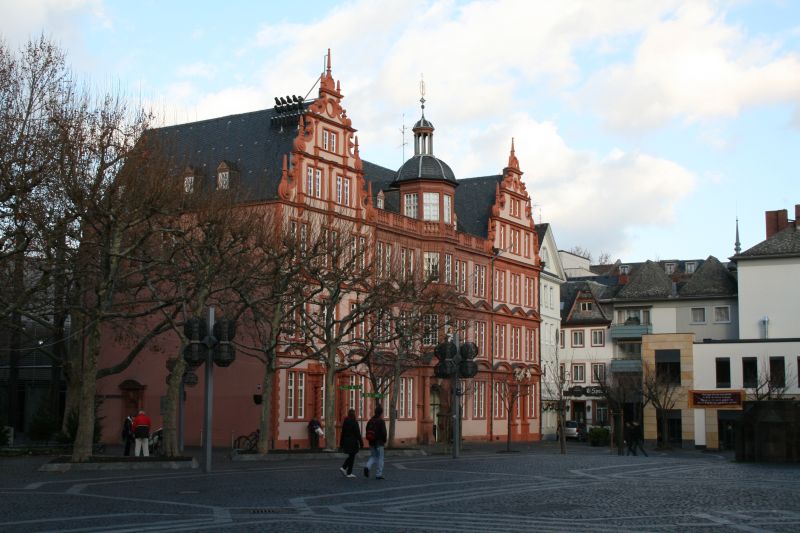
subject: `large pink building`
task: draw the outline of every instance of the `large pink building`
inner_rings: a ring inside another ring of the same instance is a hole
[[[223,187],[235,179],[250,192],[256,202],[274,206],[299,224],[316,215],[332,216],[356,223],[370,258],[389,258],[411,268],[437,269],[439,281],[458,293],[458,304],[446,314],[429,317],[437,332],[445,323],[478,346],[478,375],[464,383],[462,435],[467,440],[505,440],[510,425],[514,441],[540,439],[539,275],[541,266],[530,200],[512,143],[506,164],[497,175],[457,179],[450,167],[433,153],[434,126],[423,114],[414,127],[414,154],[396,171],[361,160],[354,126],[344,110],[341,88],[331,75],[330,64],[321,77],[318,98],[306,102],[299,98],[279,99],[275,108],[159,129],[155,132],[188,159],[191,171],[170,178],[183,181],[188,191],[197,186]],[[160,426],[160,398],[166,394],[166,359],[180,351],[178,339],[160,338],[157,348],[139,357],[123,373],[101,379],[98,386],[106,439],[115,440],[125,415],[135,408],[144,408]],[[443,426],[449,423],[449,381],[435,378],[432,362],[406,371],[398,384],[396,444],[429,443],[442,438]],[[311,417],[322,418],[324,370],[320,363],[306,361],[279,373],[273,399],[272,425],[275,448],[307,446],[307,424]],[[258,425],[261,407],[253,399],[261,393],[262,363],[240,356],[231,367],[215,369],[213,443],[219,446],[229,445],[234,437],[252,432]],[[356,409],[359,419],[367,419],[373,406],[367,378],[356,369],[338,374],[336,417],[340,422],[349,407]],[[185,405],[186,445],[199,445],[203,415],[203,375],[199,372],[200,384],[187,390]],[[500,398],[503,380],[523,366],[532,377],[509,414]],[[104,349],[102,357],[113,360],[113,344]],[[431,346],[440,340],[433,334],[423,341]]]

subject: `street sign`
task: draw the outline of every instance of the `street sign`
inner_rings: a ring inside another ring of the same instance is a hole
[[[341,385],[343,386],[339,386],[340,390],[359,390],[363,387],[360,385]]]
[[[363,393],[362,396],[368,398],[373,398],[382,399],[386,397],[386,394],[378,393]]]

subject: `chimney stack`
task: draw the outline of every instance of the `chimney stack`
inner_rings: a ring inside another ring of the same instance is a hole
[[[768,239],[777,233],[788,227],[789,223],[787,209],[771,211],[766,211],[765,215],[766,221],[766,238]],[[796,205],[796,212],[798,208]]]

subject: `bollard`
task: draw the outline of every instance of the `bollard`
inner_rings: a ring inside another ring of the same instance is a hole
[[[291,436],[289,436],[288,439],[288,450],[292,451],[291,450],[292,448],[291,445]]]

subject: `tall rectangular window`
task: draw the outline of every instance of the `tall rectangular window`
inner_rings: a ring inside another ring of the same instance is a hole
[[[230,176],[228,171],[221,171],[218,173],[217,186],[217,190],[225,190],[229,189],[229,183],[230,181],[229,176]]]
[[[474,341],[478,348],[478,357],[486,357],[486,344],[485,340],[486,336],[486,322],[482,321],[474,321],[474,332]]]
[[[494,382],[494,388],[493,415],[495,419],[503,419],[506,417],[505,400],[506,383]]]
[[[584,347],[584,330],[572,330],[572,338],[571,347]]]
[[[304,419],[305,385],[305,373],[296,371],[287,371],[286,419]]]
[[[585,382],[585,364],[572,364],[572,381],[580,383]]]
[[[605,379],[606,367],[605,363],[592,363],[592,381],[598,383],[605,383]]]
[[[475,380],[473,383],[472,418],[475,419],[480,419],[485,418],[485,404],[486,382]]]
[[[414,419],[414,377],[401,377],[400,379],[398,414],[398,418],[403,419]]]
[[[438,338],[438,314],[427,314],[423,317],[424,325],[424,329],[423,344],[428,345],[433,345],[437,344]]]
[[[344,178],[344,183],[343,181],[344,186],[343,191],[343,201],[344,205],[349,206],[350,204],[350,179],[348,178]]]
[[[486,267],[482,265],[474,265],[473,295],[477,297],[485,297],[485,289]]]
[[[453,259],[451,254],[445,254],[444,277],[444,283],[448,284],[452,283],[452,277],[453,269],[452,267]]]
[[[342,176],[336,175],[336,200],[338,204],[343,204],[343,180]]]
[[[404,195],[404,213],[406,217],[417,219],[418,217],[418,193],[409,193]]]
[[[423,193],[423,220],[432,221],[439,221],[439,193],[427,193]]]
[[[329,147],[329,135],[330,135],[328,130],[323,130],[323,149],[328,151]]]
[[[743,357],[742,362],[743,388],[756,388],[758,385],[758,380],[757,357]]]
[[[681,385],[680,349],[657,349],[655,352],[656,378],[672,385]]]
[[[604,346],[604,330],[600,329],[591,331],[592,339],[592,346]]]
[[[731,388],[730,358],[716,358],[716,388]]]
[[[706,322],[705,312],[705,308],[701,307],[691,308],[691,323],[701,324]]]
[[[774,387],[781,388],[786,386],[785,373],[785,363],[783,357],[770,357],[769,362],[770,374],[769,378],[771,386]]]
[[[314,189],[314,195],[317,199],[322,197],[321,193],[322,185],[322,171],[319,169],[315,169],[314,180],[315,178]]]
[[[531,255],[531,238],[530,233],[526,231],[524,234],[524,253],[525,257],[530,257]]]
[[[439,252],[424,252],[424,272],[426,280],[439,280]]]
[[[451,207],[452,200],[451,196],[447,195],[443,195],[443,207],[444,211],[443,216],[444,221],[446,224],[450,224],[452,220],[452,205]]]
[[[184,192],[188,194],[190,194],[194,192],[194,176],[186,176],[184,179]]]
[[[495,354],[497,358],[505,358],[505,324],[495,324],[494,343],[494,348]]]
[[[513,360],[521,360],[522,336],[522,328],[511,326],[511,335],[510,358]]]
[[[314,169],[310,167],[307,168],[306,191],[307,196],[313,196],[314,186]]]
[[[494,300],[499,301],[505,301],[505,287],[504,283],[505,279],[505,271],[501,270],[496,270],[495,273]]]

